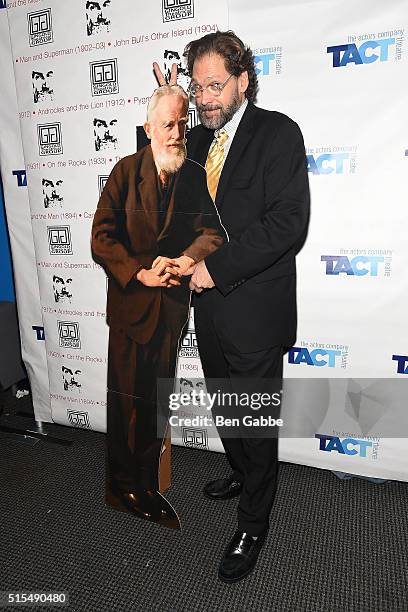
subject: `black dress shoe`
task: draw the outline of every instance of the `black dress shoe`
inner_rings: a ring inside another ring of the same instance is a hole
[[[208,498],[212,499],[219,500],[229,499],[239,495],[242,490],[242,483],[234,479],[232,475],[230,477],[216,480],[210,482],[206,484],[203,490],[204,495]]]
[[[267,530],[255,539],[247,533],[238,530],[234,535],[223,556],[220,563],[218,575],[221,581],[228,583],[237,581],[245,577],[254,569],[259,553],[266,538]]]
[[[181,529],[179,518],[173,508],[169,503],[158,491],[141,488],[135,489],[131,492],[124,491],[112,483],[111,489],[114,494],[131,513],[143,519],[164,525],[167,527],[175,529]]]

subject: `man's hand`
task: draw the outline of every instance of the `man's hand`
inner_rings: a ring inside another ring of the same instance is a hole
[[[158,275],[162,274],[165,271],[171,274],[177,275],[178,273],[175,263],[176,260],[168,257],[163,256],[159,256],[152,262],[152,269],[154,269]]]
[[[158,274],[162,274],[164,272],[168,273],[172,275],[182,276],[186,276],[191,275],[194,271],[196,263],[191,257],[184,255],[177,258],[170,258],[163,256],[159,256],[154,260],[152,265],[152,269],[155,269]]]
[[[195,270],[190,281],[189,285],[190,289],[195,291],[198,293],[202,292],[202,289],[213,288],[215,285],[206,267],[204,260],[203,260],[196,264]]]
[[[196,266],[196,262],[191,257],[184,255],[174,259],[173,262],[174,267],[170,268],[171,267],[166,267],[164,271],[172,273],[174,268],[179,271],[176,273],[180,276],[187,276],[192,275],[195,270]]]
[[[164,76],[157,62],[153,62],[153,69],[157,80],[160,86],[166,85],[166,81]],[[176,85],[177,83],[177,65],[178,64],[174,63],[172,64],[170,80],[168,84],[171,85]]]
[[[143,268],[137,273],[136,277],[139,282],[148,287],[163,287],[170,288],[173,286],[178,286],[181,284],[180,281],[172,277],[171,273],[167,273],[160,275],[153,268],[149,270]]]

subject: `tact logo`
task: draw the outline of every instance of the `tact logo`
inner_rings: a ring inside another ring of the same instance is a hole
[[[26,187],[27,185],[27,181],[26,170],[13,170],[12,173],[13,176],[16,176],[17,182],[17,186],[20,187]]]
[[[276,46],[272,47],[267,47],[253,50],[254,56],[255,71],[258,76],[268,76],[281,74],[282,70],[282,46]]]
[[[347,147],[348,151],[335,147],[322,147],[314,149],[309,147],[307,150],[307,170],[314,175],[345,174],[354,174],[356,170],[356,146]]]
[[[358,65],[367,64],[371,64],[375,62],[385,62],[393,59],[397,61],[401,59],[402,51],[404,28],[383,32],[363,34],[358,36],[352,35],[348,37],[347,43],[327,47],[326,52],[332,55],[332,64],[334,68],[341,67],[345,67],[351,64]]]
[[[337,349],[315,348],[314,349],[303,347],[297,347],[293,346],[288,353],[288,363],[296,365],[305,364],[309,366],[334,368],[337,366],[346,367],[342,365],[343,352]]]
[[[337,451],[340,454],[352,456],[357,455],[364,458],[367,458],[367,450],[374,445],[371,441],[349,437],[341,439],[337,436],[320,434],[315,434],[315,438],[320,439],[319,450],[329,452]]]
[[[382,256],[374,256],[360,255],[350,258],[346,255],[321,255],[321,261],[325,263],[325,275],[337,275],[344,274],[348,276],[377,276],[380,274],[385,275],[384,267],[386,258]]]
[[[396,361],[397,363],[397,374],[403,374],[408,375],[408,356],[406,355],[398,355],[394,354],[396,355],[392,355],[392,360]]]
[[[44,328],[43,326],[34,326],[33,324],[32,328],[34,332],[35,330],[36,335],[36,339],[41,341],[45,341],[45,337]]]

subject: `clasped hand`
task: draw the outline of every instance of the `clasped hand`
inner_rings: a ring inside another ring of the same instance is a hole
[[[137,275],[137,279],[146,286],[153,287],[164,287],[169,288],[181,285],[180,277],[191,275],[194,271],[196,265],[193,259],[185,255],[175,258],[171,258],[163,256],[158,256],[153,262],[151,269],[141,269]]]

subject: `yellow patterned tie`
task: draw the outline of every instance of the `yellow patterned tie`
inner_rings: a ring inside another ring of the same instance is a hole
[[[219,180],[224,161],[224,142],[228,139],[228,135],[225,130],[221,129],[215,139],[210,148],[206,162],[207,182],[208,190],[214,202],[215,201]]]

